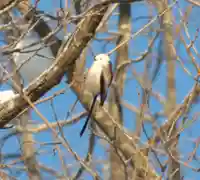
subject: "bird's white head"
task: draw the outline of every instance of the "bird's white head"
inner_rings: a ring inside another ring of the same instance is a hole
[[[103,64],[108,64],[110,61],[110,57],[106,54],[97,54],[99,55],[95,56],[95,61],[97,62],[101,62]]]

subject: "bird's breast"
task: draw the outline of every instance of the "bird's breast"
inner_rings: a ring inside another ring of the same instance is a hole
[[[100,91],[100,75],[92,72],[89,72],[85,82],[85,88],[90,92],[95,95],[99,93]]]

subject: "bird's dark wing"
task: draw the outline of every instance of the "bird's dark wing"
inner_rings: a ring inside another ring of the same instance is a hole
[[[113,77],[112,70],[112,64],[113,63],[109,62],[108,66],[105,66],[101,75],[100,80],[100,92],[101,100],[100,104],[102,107],[106,99],[108,91],[108,89],[112,82]]]
[[[105,99],[106,93],[106,89],[107,87],[104,73],[102,72],[100,76],[100,106],[103,106]]]
[[[108,81],[108,86],[110,86],[112,82],[113,78],[112,68],[112,64],[113,63],[109,62],[109,68],[108,66],[109,70]]]

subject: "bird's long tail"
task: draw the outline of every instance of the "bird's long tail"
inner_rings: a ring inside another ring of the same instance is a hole
[[[93,109],[98,96],[99,95],[96,95],[93,100],[89,113],[85,122],[80,132],[80,138],[82,136],[85,131],[90,118],[92,114]]]

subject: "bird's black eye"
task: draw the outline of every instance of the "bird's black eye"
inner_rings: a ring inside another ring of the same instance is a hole
[[[97,56],[95,56],[94,61],[102,61],[102,58],[101,57],[97,58]]]

